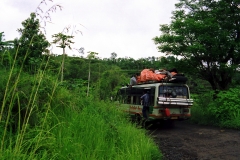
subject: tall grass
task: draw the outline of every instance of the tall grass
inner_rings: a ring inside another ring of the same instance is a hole
[[[63,123],[54,129],[54,132],[57,137],[56,142],[59,147],[59,151],[58,156],[61,160],[63,158],[72,159],[87,159],[85,160],[94,159],[139,159],[159,159],[160,155],[158,150],[151,139],[147,137],[144,130],[140,130],[135,128],[132,124],[127,121],[126,116],[122,112],[117,110],[113,105],[109,103],[100,102],[92,101],[91,99],[91,103],[83,108],[79,113],[68,110],[64,112]]]
[[[85,160],[108,159],[120,160],[131,159],[153,160],[161,159],[160,151],[151,138],[146,135],[145,130],[136,128],[133,124],[129,123],[124,113],[118,111],[112,103],[108,102],[99,101],[92,96],[86,97],[86,93],[80,92],[81,88],[74,90],[67,90],[58,80],[59,73],[54,76],[48,73],[46,69],[48,64],[44,62],[36,73],[30,75],[21,69],[23,68],[13,67],[9,70],[0,69],[2,75],[0,79],[1,101],[1,113],[0,134],[1,140],[0,159],[7,160],[12,159],[16,160],[35,159],[78,159]]]

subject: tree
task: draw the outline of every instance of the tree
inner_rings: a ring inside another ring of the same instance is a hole
[[[90,80],[90,73],[91,75],[90,71],[91,73],[90,68],[91,60],[96,58],[98,54],[99,53],[94,52],[90,52],[92,51],[88,52],[89,54],[88,53],[87,57],[89,60],[89,68],[88,81],[87,93],[87,97],[89,94]]]
[[[114,97],[117,93],[118,89],[124,84],[127,84],[129,81],[129,77],[118,67],[113,65],[112,64],[111,69],[105,69],[107,70],[103,71],[101,77],[100,75],[99,84],[99,88],[95,90],[99,93],[99,97],[101,100],[106,99],[110,99],[110,97]]]
[[[65,57],[66,53],[65,52],[65,48],[68,47],[69,49],[73,49],[71,48],[71,44],[75,43],[70,39],[72,39],[75,37],[73,36],[66,35],[62,33],[57,33],[59,34],[55,34],[51,37],[55,38],[52,43],[55,44],[59,44],[59,46],[56,46],[63,49],[63,53],[62,57],[63,56],[61,68],[61,83],[63,80],[64,64]]]
[[[177,10],[173,14],[171,25],[160,25],[161,36],[153,38],[158,47],[159,51],[172,55],[178,56],[184,59],[199,76],[201,78],[208,81],[214,90],[223,90],[227,89],[232,80],[232,78],[236,71],[240,62],[240,56],[239,52],[240,46],[240,21],[239,17],[240,13],[239,5],[239,1],[233,0],[225,1],[227,0],[212,1],[180,0],[180,3],[176,4]]]
[[[111,55],[110,59],[111,59],[114,64],[116,62],[117,54],[115,52],[112,52]]]
[[[14,41],[14,47],[18,50],[17,54],[19,63],[23,63],[26,65],[27,65],[31,64],[31,61],[36,61],[40,62],[40,61],[42,58],[42,54],[48,52],[48,49],[47,49],[50,45],[50,44],[46,39],[45,35],[40,31],[40,23],[38,19],[37,20],[36,15],[35,13],[31,13],[29,18],[26,20],[22,22],[23,29],[21,28],[17,30],[20,34],[20,38],[18,40],[17,37]],[[37,64],[32,64],[34,65],[36,65]]]

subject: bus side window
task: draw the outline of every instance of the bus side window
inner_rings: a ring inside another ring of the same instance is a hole
[[[127,97],[127,104],[130,104],[131,102],[131,96],[129,94]]]
[[[138,97],[139,96],[135,95],[133,97],[133,104],[138,104],[139,102],[138,103],[139,99],[138,101]]]
[[[122,103],[126,103],[127,101],[127,97],[128,96],[124,95],[122,97]]]
[[[120,101],[118,102],[123,103],[125,102],[125,97],[127,96],[123,95],[122,94]]]
[[[134,95],[133,98],[133,104],[140,105],[141,104],[141,100],[140,97],[142,97],[138,95]]]

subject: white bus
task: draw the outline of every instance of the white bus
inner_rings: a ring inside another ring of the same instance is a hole
[[[149,93],[150,97],[150,107],[148,116],[150,121],[171,120],[169,121],[178,120],[186,120],[190,118],[191,114],[191,107],[193,104],[193,99],[190,99],[190,93],[189,88],[186,84],[178,83],[173,83],[154,82],[146,84],[140,84],[129,87],[126,86],[119,89],[117,96],[117,106],[129,114],[133,118],[139,121],[142,119],[142,107],[140,98],[143,94],[144,90],[147,89]]]

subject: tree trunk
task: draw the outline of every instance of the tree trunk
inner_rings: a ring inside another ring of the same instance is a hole
[[[88,96],[89,95],[89,91],[90,81],[90,62],[92,61],[89,61],[89,69],[88,82],[87,95]]]
[[[64,68],[65,54],[65,48],[63,48],[63,56],[61,70],[61,82],[63,82],[63,76]]]
[[[228,73],[221,72],[220,74],[222,75],[218,76],[219,75],[215,72],[216,73],[212,72],[211,72],[207,74],[206,73],[202,75],[210,84],[213,90],[224,90],[228,89],[229,85],[230,84],[232,80],[231,75],[230,77]]]

